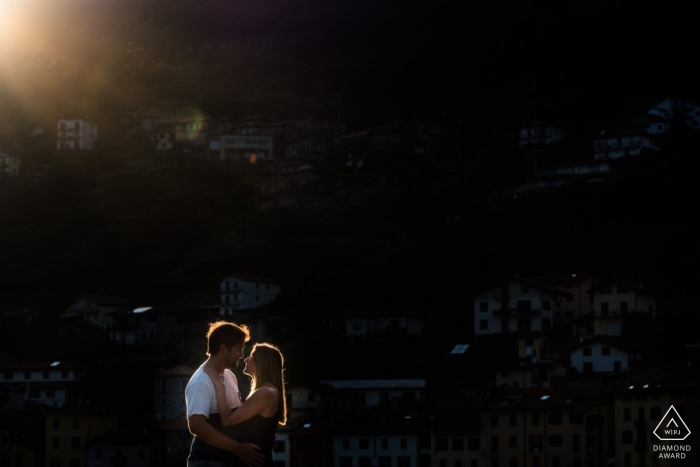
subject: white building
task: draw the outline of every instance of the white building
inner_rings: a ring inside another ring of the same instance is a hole
[[[520,148],[532,145],[550,145],[563,139],[565,133],[561,128],[536,122],[531,125],[521,127],[519,134],[519,144]]]
[[[541,331],[551,328],[553,324],[553,318],[558,309],[560,301],[570,294],[563,290],[543,284],[520,278],[515,278],[490,288],[475,297],[474,310],[475,335],[485,335],[512,332]]]
[[[652,137],[645,133],[631,131],[611,134],[601,134],[601,136],[594,140],[594,159],[598,160],[602,159],[607,160],[617,159],[622,157],[638,155],[645,151],[649,151],[658,152],[660,149]]]
[[[93,150],[95,142],[98,137],[98,126],[94,123],[84,119],[67,119],[63,118],[58,120],[57,127],[57,150]]]
[[[627,372],[630,368],[630,361],[636,360],[638,356],[636,352],[625,348],[622,345],[613,343],[606,340],[592,339],[590,340],[585,340],[572,350],[570,355],[571,365],[574,368],[580,373],[601,372],[611,373]]]
[[[68,397],[69,388],[79,380],[83,373],[82,368],[70,363],[57,361],[55,362],[25,362],[1,369],[2,376],[0,380],[0,388],[13,388],[21,390],[25,393],[25,400],[29,400],[55,407],[63,407]]]
[[[233,275],[222,280],[220,286],[220,315],[232,315],[235,310],[254,309],[274,302],[281,290],[280,286],[276,281],[245,275]]]
[[[16,175],[19,174],[21,159],[17,156],[4,152],[0,152],[0,174]]]

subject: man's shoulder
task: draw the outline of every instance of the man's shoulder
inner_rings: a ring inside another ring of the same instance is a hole
[[[201,365],[194,373],[191,377],[187,385],[186,390],[196,385],[213,386],[209,378],[203,370]]]

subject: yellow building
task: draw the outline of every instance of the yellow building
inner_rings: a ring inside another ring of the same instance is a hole
[[[64,407],[48,414],[46,418],[45,433],[45,467],[86,467],[86,458],[85,443],[116,428],[117,422],[116,418],[108,413],[102,408],[84,405]]]

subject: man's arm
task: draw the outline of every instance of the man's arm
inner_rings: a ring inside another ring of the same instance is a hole
[[[210,424],[205,416],[200,414],[194,414],[188,420],[189,431],[207,444],[225,450],[232,452],[242,461],[247,465],[251,467],[256,467],[263,464],[264,456],[260,451],[258,446],[250,443],[240,443],[227,436],[220,432]]]

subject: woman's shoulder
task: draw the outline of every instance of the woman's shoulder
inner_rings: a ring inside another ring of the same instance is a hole
[[[278,394],[278,393],[277,389],[271,386],[266,386],[266,385],[260,387],[256,389],[255,393],[259,395],[259,397],[263,397],[268,398],[273,397],[277,400]]]

